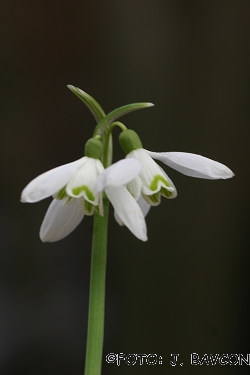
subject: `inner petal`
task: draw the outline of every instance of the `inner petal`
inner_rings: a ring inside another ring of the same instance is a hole
[[[87,201],[95,206],[98,205],[99,194],[95,192],[96,190],[97,179],[99,174],[100,167],[102,167],[102,164],[98,159],[88,158],[88,160],[83,167],[80,167],[75,173],[67,185],[66,189],[66,193],[70,196],[76,198],[83,197]]]
[[[75,196],[76,196],[84,195],[80,193],[85,192],[84,197],[86,194],[87,198],[91,201],[94,201],[95,199],[93,192],[87,187],[89,186],[84,185],[80,186],[77,187],[73,188],[72,187],[72,191]]]

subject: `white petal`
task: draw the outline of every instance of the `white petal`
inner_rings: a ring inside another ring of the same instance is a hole
[[[145,218],[148,213],[151,207],[151,205],[146,202],[145,199],[144,200],[142,196],[140,196],[140,197],[137,203],[138,203],[141,209],[144,216]]]
[[[53,195],[54,194],[64,187],[73,175],[78,167],[85,162],[85,157],[84,157],[76,161],[57,167],[42,174],[37,177],[28,184],[22,192],[21,197],[21,201],[24,202],[34,203]]]
[[[109,187],[114,186],[119,186],[124,185],[131,181],[141,172],[142,166],[139,160],[130,158],[132,159],[124,159],[117,162],[112,165],[102,172],[99,177],[97,183],[97,191],[99,192],[104,190]]]
[[[79,224],[82,220],[84,216],[79,200],[76,199],[73,203],[67,205],[63,205],[61,201],[54,199],[51,203],[46,213],[40,229],[40,237],[43,242],[54,242],[62,239],[72,232]]]
[[[115,219],[120,226],[123,226],[124,224],[115,210],[114,211],[114,215]]]
[[[125,187],[121,186],[119,187],[111,187],[105,190],[105,191],[115,210],[121,222],[124,223],[133,234],[138,238],[143,241],[147,241],[147,236],[146,232],[147,232],[145,220],[142,212],[139,206],[132,196]]]
[[[99,194],[96,194],[96,187],[97,181],[100,171],[105,170],[100,160],[92,158],[87,157],[87,160],[84,165],[79,167],[76,171],[73,176],[70,180],[66,187],[66,191],[69,196],[76,198],[83,196],[85,200],[96,206],[98,204]]]
[[[168,152],[158,153],[147,151],[150,156],[156,159],[161,161],[170,167],[188,176],[199,178],[210,179],[225,179],[233,177],[234,173],[226,166],[220,163],[207,158],[200,155],[190,153],[178,152]]]

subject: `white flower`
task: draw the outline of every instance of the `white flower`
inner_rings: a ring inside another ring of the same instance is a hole
[[[159,160],[176,170],[188,176],[207,179],[226,179],[235,176],[229,168],[222,164],[202,156],[190,153],[176,152],[162,152],[160,153],[148,151],[142,148],[139,148],[128,153],[126,158],[137,158],[141,163],[143,167],[139,175],[141,182],[138,182],[138,178],[127,185],[128,188],[135,197],[144,213],[149,211],[149,206],[147,206],[139,199],[138,190],[141,190],[141,195],[149,205],[158,205],[160,202],[160,196],[162,195],[167,198],[175,198],[177,194],[174,184],[166,174],[152,158]],[[136,186],[132,186],[133,182]]]
[[[111,202],[122,221],[135,236],[143,241],[147,240],[145,219],[142,212],[136,201],[123,185],[125,185],[135,178],[141,170],[141,164],[137,159],[126,160],[122,160],[105,169],[99,160],[86,156],[74,162],[60,166],[42,174],[30,182],[23,191],[21,197],[21,201],[32,203],[37,202],[50,196],[54,198],[47,211],[40,229],[40,237],[43,242],[52,242],[57,241],[65,237],[73,231],[83,219],[84,214],[91,215],[96,211],[103,216],[102,197],[103,190]]]
[[[141,163],[143,167],[141,172],[139,175],[141,182],[141,192],[142,196],[146,201],[149,204],[154,206],[159,204],[161,200],[161,195],[167,198],[174,198],[178,195],[175,187],[172,181],[158,164],[156,164],[147,151],[142,148],[134,150],[129,153],[125,158],[137,158]],[[134,196],[133,191],[139,188],[138,184],[137,182],[137,187],[133,187],[131,183],[128,184],[128,188]],[[138,198],[138,195],[135,197]]]

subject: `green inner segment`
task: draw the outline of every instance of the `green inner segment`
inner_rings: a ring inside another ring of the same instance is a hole
[[[160,188],[162,189],[160,191],[163,196],[169,198],[172,196],[172,192],[171,192],[164,188]]]
[[[96,200],[95,199],[94,196],[92,192],[86,185],[81,185],[83,186],[79,186],[72,189],[72,193],[76,196],[81,195],[79,194],[83,191],[85,192],[88,199],[92,201]]]
[[[166,179],[162,176],[160,175],[156,175],[149,186],[150,190],[154,191],[157,190],[159,181],[163,182],[165,186],[170,187],[170,185]],[[165,197],[169,198],[172,196],[172,192],[168,191],[165,187],[162,187],[160,191],[161,195],[162,195]],[[158,194],[154,194],[150,196],[149,197],[152,202],[158,202],[157,195]]]
[[[66,190],[66,186],[62,188],[57,194],[57,198],[60,200],[64,199],[67,195]]]
[[[159,203],[159,193],[156,193],[147,197],[154,203]]]
[[[91,214],[93,210],[94,206],[89,202],[85,200],[84,201],[84,206],[87,212]]]
[[[95,210],[100,216],[100,212],[99,205],[97,206],[95,206]],[[101,199],[102,199],[102,198],[101,197]]]

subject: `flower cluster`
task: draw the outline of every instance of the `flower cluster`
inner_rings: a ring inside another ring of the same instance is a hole
[[[109,115],[105,116],[103,110],[95,100],[79,89],[70,86],[71,90],[81,98],[88,106],[99,122],[93,136],[85,145],[85,156],[73,162],[60,166],[42,174],[30,182],[23,191],[21,197],[22,202],[35,203],[52,195],[53,199],[41,224],[40,237],[43,242],[52,242],[60,240],[72,232],[80,223],[85,215],[91,215],[95,214],[103,215],[103,198],[107,197],[113,206],[115,218],[120,225],[124,225],[139,239],[143,241],[147,240],[145,217],[151,207],[160,204],[161,196],[170,199],[177,197],[177,192],[173,183],[166,173],[153,159],[157,159],[172,168],[188,176],[209,179],[224,179],[231,178],[234,174],[229,168],[222,164],[199,155],[180,152],[151,152],[144,149],[138,134],[122,125],[119,141],[126,155],[125,159],[105,167],[102,161],[107,159],[107,153],[111,150],[102,146],[110,144],[110,137],[113,124],[117,117],[136,109],[143,108],[143,103],[122,107]],[[144,108],[152,104],[144,105]]]

